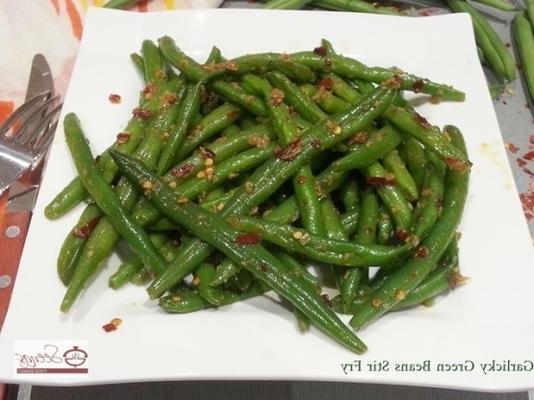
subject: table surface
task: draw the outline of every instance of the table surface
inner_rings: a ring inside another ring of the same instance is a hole
[[[351,400],[364,399],[368,400],[379,399],[478,400],[534,400],[534,393],[494,394],[436,389],[363,384],[311,382],[164,382],[154,383],[112,385],[72,388],[44,387],[25,385],[8,387],[7,400],[55,400],[75,398],[81,400],[96,398],[101,399],[127,399],[131,400],[149,398],[158,399],[209,400],[219,398],[237,400],[246,399],[309,400],[322,399]],[[531,102],[525,97],[523,80],[517,80],[506,88],[502,96],[494,102],[504,141],[510,144],[508,154],[518,190],[524,199],[528,199],[530,191],[534,191],[534,175],[530,170],[528,164],[520,166],[517,159],[530,151],[534,141],[534,116]],[[510,44],[510,22],[506,15],[488,10],[491,23],[505,41]],[[255,7],[259,6],[248,0],[224,2],[224,7]],[[534,232],[534,218],[529,221],[531,236]],[[420,0],[426,4],[431,5],[433,0]],[[488,75],[490,83],[492,78]],[[534,193],[532,202],[534,206]]]

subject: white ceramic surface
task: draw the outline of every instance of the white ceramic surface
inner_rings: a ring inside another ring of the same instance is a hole
[[[434,80],[451,84],[468,93],[464,103],[421,104],[418,108],[434,125],[455,124],[464,131],[473,166],[469,197],[462,226],[461,268],[471,281],[451,295],[438,299],[435,306],[389,315],[360,333],[370,349],[362,358],[348,352],[315,330],[303,335],[297,332],[293,315],[270,299],[260,298],[215,311],[211,310],[187,315],[166,315],[150,302],[141,288],[131,286],[117,292],[107,288],[107,279],[119,263],[115,256],[67,316],[57,311],[64,291],[55,273],[55,262],[61,242],[79,215],[79,210],[56,222],[45,221],[42,208],[75,173],[59,127],[30,230],[6,322],[0,335],[0,381],[64,385],[163,380],[231,380],[248,379],[350,381],[504,391],[534,388],[533,372],[484,373],[479,364],[510,359],[516,363],[534,359],[534,319],[533,306],[534,258],[530,239],[507,161],[498,125],[476,52],[469,16],[459,14],[415,19],[345,13],[230,10],[183,11],[143,14],[95,9],[89,11],[80,52],[62,113],[77,112],[95,151],[103,151],[128,118],[142,84],[129,59],[129,54],[139,49],[142,39],[172,35],[183,50],[202,61],[215,43],[227,58],[251,52],[274,51],[287,52],[315,48],[322,37],[330,39],[337,50],[371,65],[395,66]],[[14,375],[14,340],[87,340],[91,367],[88,374]],[[470,372],[437,372],[438,363],[461,363],[471,359],[477,366]],[[431,360],[432,372],[395,372],[395,363],[420,363]],[[125,321],[115,333],[105,333],[101,327],[115,316]],[[353,364],[362,361],[362,372],[344,373],[341,364]],[[389,361],[389,371],[372,371],[365,364]],[[124,98],[120,105],[109,104],[108,94],[117,92]]]

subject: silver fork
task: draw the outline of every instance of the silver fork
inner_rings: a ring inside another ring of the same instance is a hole
[[[51,97],[51,93],[47,91],[32,97],[13,112],[0,127],[0,194],[2,194],[5,190],[46,153],[48,146],[52,140],[57,123],[59,112],[62,104],[57,104],[58,97]]]

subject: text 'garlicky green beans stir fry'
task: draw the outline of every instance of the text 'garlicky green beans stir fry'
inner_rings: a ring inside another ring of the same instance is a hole
[[[251,54],[227,60],[215,46],[205,64],[200,64],[182,52],[170,37],[161,37],[158,44],[144,40],[140,54],[133,54],[134,64],[146,82],[138,105],[113,144],[95,160],[76,114],[65,115],[64,126],[66,139],[79,175],[54,198],[44,212],[49,219],[57,219],[82,202],[87,204],[76,225],[68,232],[58,257],[57,272],[67,289],[60,308],[67,313],[87,286],[99,272],[121,238],[134,252],[110,277],[109,286],[116,291],[126,284],[146,285],[149,298],[157,301],[167,313],[184,313],[225,306],[273,291],[293,307],[299,328],[304,332],[311,324],[351,351],[362,354],[367,348],[354,332],[388,312],[426,304],[464,281],[458,269],[457,227],[462,216],[471,166],[460,131],[450,125],[441,130],[415,111],[402,96],[403,89],[426,94],[431,101],[462,101],[466,95],[455,88],[394,69],[368,66],[337,53],[326,39],[315,49],[292,54],[278,53]],[[317,277],[307,266],[318,263],[325,270]],[[353,315],[349,325],[342,322],[337,313]],[[330,299],[325,291],[339,293]]]

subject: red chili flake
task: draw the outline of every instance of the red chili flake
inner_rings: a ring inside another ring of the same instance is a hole
[[[211,150],[207,148],[200,146],[199,149],[201,156],[204,159],[215,159],[216,156],[214,152]]]
[[[527,221],[531,221],[534,217],[534,214],[526,213],[525,212],[525,216],[527,220]]]
[[[516,161],[519,167],[522,167],[526,165],[527,163],[526,161],[520,158],[517,158]]]
[[[325,57],[327,54],[327,49],[321,46],[322,47],[318,47],[314,48],[313,52],[318,55],[322,57]]]
[[[329,78],[324,78],[326,79],[322,79],[317,83],[318,88],[321,88],[327,91],[332,91],[334,82]]]
[[[117,326],[114,324],[110,322],[102,326],[105,332],[109,333],[110,332],[117,330]]]
[[[283,148],[276,151],[275,152],[275,157],[283,161],[291,161],[302,151],[301,146],[301,141],[300,139],[296,139]]]
[[[108,98],[109,100],[112,104],[119,104],[121,101],[121,96],[117,94],[110,94]]]
[[[367,179],[367,183],[372,186],[383,186],[392,185],[394,184],[394,180],[386,178],[387,177],[368,177]]]
[[[383,81],[382,84],[384,86],[391,89],[398,89],[402,86],[403,80],[401,76],[397,74],[396,74],[391,77]]]
[[[534,144],[534,135],[529,135],[529,143]]]
[[[176,177],[178,178],[182,178],[187,176],[191,173],[194,168],[194,165],[190,163],[187,163],[180,167],[174,168],[173,167],[171,174]]]
[[[534,151],[529,151],[531,152],[526,153],[523,157],[525,160],[532,161],[534,160]]]
[[[232,120],[236,120],[239,117],[240,113],[239,111],[232,111],[227,114],[227,117]]]
[[[516,153],[519,151],[519,148],[512,143],[508,142],[509,143],[505,143],[505,146],[510,152],[515,154]]]
[[[529,175],[532,176],[534,176],[534,172],[528,168],[523,168],[523,172],[524,172]]]
[[[416,249],[415,256],[415,257],[420,258],[426,258],[428,254],[428,248],[424,246],[420,246]]]
[[[426,128],[430,128],[429,129],[432,127],[428,120],[420,114],[416,112],[414,112],[414,117],[418,123]]]
[[[414,93],[419,93],[423,90],[425,85],[423,81],[424,80],[416,80],[412,86]]]
[[[91,220],[86,224],[83,226],[79,228],[74,228],[72,232],[72,234],[76,237],[84,239],[88,237],[92,232],[98,223],[100,219],[100,217],[96,217]]]
[[[399,229],[396,234],[398,238],[402,241],[404,241],[408,238],[409,234],[409,232],[408,231],[404,229]]]
[[[142,107],[136,107],[132,112],[134,116],[144,120],[150,118],[151,114],[150,110],[147,109]]]
[[[118,134],[117,133],[116,139],[118,144],[123,144],[128,142],[130,138],[130,134],[126,132],[122,132]]]
[[[177,100],[177,96],[176,93],[168,92],[166,93],[165,93],[163,97],[163,101],[165,104],[170,106],[171,105],[175,104]]]
[[[423,16],[424,17],[429,16],[432,14],[428,11],[422,11],[418,13],[419,16]]]
[[[252,233],[244,233],[236,237],[235,242],[236,244],[240,246],[247,245],[255,245],[259,243],[262,239],[260,235]]]

